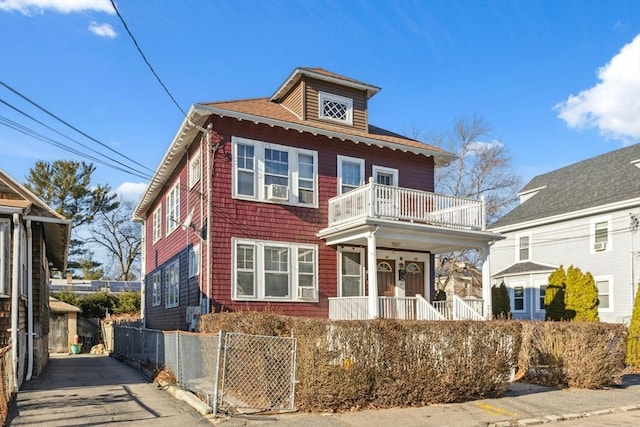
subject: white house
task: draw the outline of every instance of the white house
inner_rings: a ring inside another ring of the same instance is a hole
[[[629,322],[640,273],[640,143],[631,146],[591,158],[536,177],[520,191],[520,205],[491,225],[489,229],[503,234],[507,239],[495,242],[490,251],[492,283],[498,286],[503,280],[509,290],[512,312],[515,318],[528,319],[545,319],[544,296],[549,274],[560,265],[577,267],[593,275],[599,290],[599,317],[602,322]]]

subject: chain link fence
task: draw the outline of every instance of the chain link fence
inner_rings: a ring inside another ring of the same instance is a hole
[[[112,353],[152,368],[165,368],[174,374],[178,386],[191,391],[203,398],[216,414],[220,412],[233,413],[282,412],[294,410],[296,340],[292,338],[248,335],[235,333],[204,334],[179,331],[161,331],[114,324]]]

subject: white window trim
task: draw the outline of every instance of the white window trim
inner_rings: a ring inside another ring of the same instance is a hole
[[[167,236],[179,227],[180,223],[180,182],[179,179],[169,191],[166,196],[166,232]],[[175,194],[175,201],[176,205],[175,210],[175,216],[173,216],[169,205],[170,205],[172,194]]]
[[[190,278],[200,275],[200,243],[195,245],[191,246],[188,252],[189,270],[189,278]]]
[[[318,96],[318,115],[320,119],[325,120],[331,121],[343,124],[353,125],[353,99],[329,93],[325,92],[319,91]],[[324,115],[323,112],[324,111],[323,104],[325,100],[329,100],[338,103],[342,103],[346,104],[347,108],[346,115],[346,119],[344,120],[339,119]]]
[[[545,308],[540,304],[541,294],[541,287],[546,285],[548,290],[548,282],[545,280],[539,280],[535,282],[535,293],[536,291],[535,305],[534,310],[538,313],[542,313],[546,312]]]
[[[598,276],[594,276],[594,282],[597,288],[597,281],[607,281],[609,285],[609,294],[608,292],[609,300],[609,308],[602,308],[598,307],[598,311],[608,313],[614,311],[614,288],[613,275],[600,275]],[[598,297],[600,295],[598,290]]]
[[[188,175],[189,173],[188,181],[190,189],[194,187],[200,180],[202,175],[202,168],[201,155],[199,151],[194,157],[190,159],[189,164]],[[194,174],[194,166],[197,161],[197,170],[196,168],[197,173]]]
[[[526,262],[532,260],[532,237],[530,233],[521,233],[515,235],[515,258],[516,262]],[[520,239],[523,237],[528,237],[528,257],[525,259],[520,259]]]
[[[365,176],[365,160],[360,158],[338,155],[337,158],[337,194],[342,194],[342,185],[343,187],[342,178],[342,170],[344,162],[354,163],[358,163],[360,166],[360,186],[365,184],[364,180]]]
[[[591,219],[589,224],[590,229],[589,236],[590,234],[589,244],[590,254],[604,253],[611,252],[613,248],[612,240],[612,218],[609,214],[609,216],[605,216]],[[602,251],[596,251],[594,246],[595,244],[596,232],[595,228],[597,224],[603,222],[607,222],[607,236],[606,249]]]
[[[233,158],[232,192],[233,198],[245,200],[251,200],[265,203],[282,204],[313,208],[318,208],[319,202],[318,169],[318,151],[304,149],[233,136],[232,138]],[[283,151],[287,151],[289,155],[289,197],[288,201],[273,201],[267,199],[265,180],[265,149],[270,149]],[[238,169],[237,158],[237,148],[239,144],[242,145],[250,145],[254,147],[254,196],[243,195],[238,193],[237,182],[237,173]],[[314,169],[313,174],[314,198],[313,203],[303,203],[299,202],[299,174],[298,159],[300,154],[312,156]]]
[[[382,173],[392,175],[392,186],[397,187],[399,180],[399,173],[398,169],[390,168],[381,166],[373,165],[372,170],[372,175],[376,183],[377,181],[377,174]]]
[[[514,313],[526,313],[527,311],[526,291],[527,287],[525,283],[514,282],[509,284],[509,291],[511,302],[511,311]],[[522,295],[523,302],[522,306],[523,306],[522,310],[515,310],[515,287],[522,287],[523,291],[523,297]]]
[[[319,256],[318,245],[310,244],[302,244],[262,240],[253,240],[236,238],[232,238],[232,300],[237,301],[261,301],[298,302],[318,302],[318,260]],[[289,249],[289,291],[290,295],[287,297],[269,297],[265,296],[264,279],[265,270],[264,259],[264,247],[281,247]],[[250,245],[254,247],[254,296],[238,296],[236,287],[237,279],[237,245]],[[314,298],[298,299],[298,249],[310,249],[314,251]]]
[[[161,228],[163,218],[162,217],[162,204],[153,212],[152,219],[152,233],[153,243],[155,243],[161,239],[162,235],[162,226]]]
[[[360,269],[360,285],[359,296],[365,296],[365,261],[366,263],[365,254],[365,248],[361,247],[341,247],[338,251],[338,271],[337,269],[338,277],[338,297],[343,297],[342,293],[343,287],[342,278],[343,280],[342,269],[342,259],[343,261],[342,253],[347,252],[355,253],[359,253],[361,262]]]
[[[152,306],[157,306],[161,305],[162,299],[162,276],[161,271],[158,271],[152,274]]]
[[[165,275],[165,285],[166,289],[165,294],[165,308],[173,308],[179,306],[180,282],[180,269],[179,258],[167,265],[164,271]],[[169,270],[175,266],[177,267],[177,283],[175,284],[175,301],[170,302],[169,299],[170,293],[168,287],[174,285],[170,283],[168,278],[169,274]]]

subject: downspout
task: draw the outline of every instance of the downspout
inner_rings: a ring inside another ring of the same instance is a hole
[[[206,313],[211,313],[211,269],[212,262],[211,223],[212,208],[211,204],[212,178],[211,176],[213,163],[215,161],[215,157],[219,144],[211,147],[211,136],[212,124],[209,123],[206,135],[207,145],[207,149],[212,151],[207,160],[207,226],[206,233],[207,259],[207,288],[206,293],[207,297],[206,304]]]
[[[20,257],[21,226],[20,221],[20,215],[14,212],[13,217],[13,254],[12,259],[13,269],[12,274],[11,325],[12,363],[15,390],[17,393],[20,384],[18,380],[18,356],[19,346],[18,342],[19,300]]]
[[[26,381],[32,380],[31,379],[33,371],[34,357],[34,328],[33,321],[34,323],[33,304],[33,278],[32,280],[33,268],[32,264],[33,258],[32,254],[33,244],[31,222],[28,218],[26,222],[27,244],[27,299],[28,333],[27,337],[28,343],[28,361],[26,377]]]

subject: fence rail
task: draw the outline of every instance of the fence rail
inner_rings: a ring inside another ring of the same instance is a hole
[[[0,375],[1,379],[0,386],[0,424],[3,425],[7,421],[3,418],[8,410],[8,406],[11,401],[12,396],[15,391],[14,377],[12,363],[12,346],[10,345],[0,349]]]
[[[207,334],[178,331],[161,331],[113,324],[113,353],[144,365],[167,368],[175,377],[177,385],[202,396],[215,414],[219,412],[233,412],[241,408],[246,412],[294,411],[295,359],[295,338],[258,336],[232,333]]]

